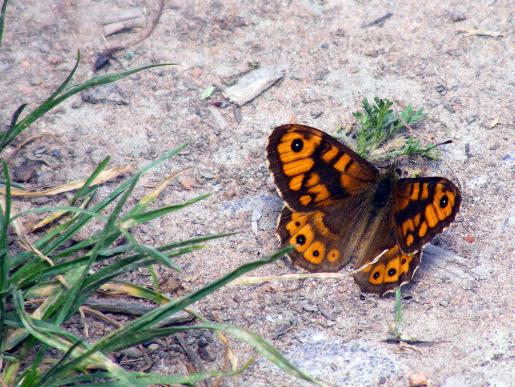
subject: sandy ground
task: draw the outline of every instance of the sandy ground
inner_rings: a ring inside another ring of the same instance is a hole
[[[216,243],[202,252],[180,258],[183,274],[161,270],[164,285],[174,294],[184,294],[278,247],[273,226],[281,206],[265,164],[265,140],[273,127],[295,120],[334,133],[339,126],[349,126],[363,97],[388,97],[400,105],[424,106],[429,118],[413,133],[424,142],[454,141],[441,156],[461,183],[464,203],[455,223],[433,243],[461,258],[423,263],[413,283],[403,291],[404,335],[431,343],[407,348],[385,342],[394,319],[394,299],[362,294],[351,279],[274,282],[255,286],[226,288],[196,306],[208,316],[240,325],[264,336],[297,365],[333,385],[406,385],[413,374],[422,372],[433,385],[458,386],[511,385],[515,384],[513,235],[515,222],[513,193],[514,151],[513,3],[506,1],[302,1],[166,1],[162,16],[153,34],[142,43],[116,54],[108,72],[150,63],[174,62],[177,66],[150,70],[93,93],[72,98],[22,135],[21,140],[42,134],[20,152],[15,162],[19,179],[28,179],[27,187],[52,186],[87,175],[104,156],[112,155],[112,165],[143,164],[183,142],[189,143],[188,149],[142,181],[150,186],[169,172],[190,167],[180,180],[165,191],[160,204],[177,202],[208,191],[214,195],[188,210],[138,229],[138,238],[153,245],[211,232],[242,231],[238,235]],[[66,77],[79,48],[84,56],[76,80],[84,80],[91,76],[94,53],[106,48],[102,22],[131,8],[145,9],[150,17],[158,9],[152,1],[11,0],[8,10],[6,31],[0,55],[0,118],[4,127],[21,102],[36,106]],[[212,105],[224,99],[218,90],[210,100],[200,100],[201,92],[211,85],[223,89],[249,69],[250,62],[287,68],[283,80],[242,108],[239,123],[231,105],[224,108]],[[299,383],[261,359],[235,382],[242,385],[291,385]],[[187,359],[174,342],[163,340],[152,358],[155,372],[184,372]],[[203,346],[206,368],[218,367],[223,359],[222,348],[210,334],[187,336],[192,347]],[[276,275],[299,272],[284,261],[258,270],[252,275]],[[129,42],[141,29],[107,38],[109,42]],[[254,353],[248,346],[232,343],[241,361]],[[366,25],[389,12],[394,14],[382,24]],[[132,275],[135,280],[150,284],[144,272]]]

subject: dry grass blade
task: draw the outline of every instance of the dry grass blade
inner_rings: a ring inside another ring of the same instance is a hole
[[[155,200],[161,193],[177,176],[185,171],[186,171],[192,168],[185,168],[183,169],[178,171],[171,174],[165,178],[150,192],[144,196],[141,200],[141,204],[147,204],[150,202]]]
[[[470,28],[471,29],[458,29],[457,32],[460,33],[464,33],[468,35],[469,36],[482,36],[491,37],[495,38],[504,37],[504,34],[500,32],[492,31],[487,30]]]
[[[74,181],[55,187],[40,191],[27,191],[15,188],[11,188],[11,195],[14,197],[35,197],[52,196],[79,189],[83,186],[87,179],[81,179]],[[93,181],[92,185],[102,184],[110,180],[112,180],[122,175],[129,173],[133,171],[133,167],[129,165],[118,167],[105,170],[100,173],[97,178]],[[0,194],[5,195],[5,189],[3,186],[0,190]]]

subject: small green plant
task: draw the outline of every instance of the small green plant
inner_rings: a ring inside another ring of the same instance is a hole
[[[0,181],[0,198],[0,241],[0,384],[8,386],[55,386],[85,383],[114,386],[142,386],[152,384],[182,384],[193,385],[206,379],[232,376],[243,372],[251,361],[239,368],[193,372],[187,375],[165,375],[128,371],[113,360],[112,353],[156,338],[199,329],[223,332],[250,345],[267,359],[292,376],[317,384],[315,380],[295,367],[272,346],[260,337],[237,326],[209,321],[187,307],[206,297],[243,274],[281,258],[290,248],[285,248],[263,259],[244,265],[199,289],[175,300],[155,290],[120,281],[116,278],[131,270],[144,268],[154,275],[154,265],[163,265],[170,269],[181,271],[174,258],[203,248],[205,242],[233,234],[216,234],[175,241],[156,247],[140,243],[132,233],[137,227],[165,215],[169,215],[205,199],[209,195],[201,195],[184,202],[153,209],[148,209],[170,179],[166,179],[150,193],[136,200],[136,204],[129,206],[134,190],[142,176],[160,163],[177,155],[186,146],[182,145],[169,151],[122,182],[107,197],[97,198],[98,190],[95,180],[107,166],[109,158],[102,161],[66,206],[34,208],[23,213],[13,213],[10,175],[7,163],[3,160]],[[86,337],[72,333],[67,327],[85,304],[98,290],[107,285],[123,289],[126,295],[147,300],[156,304],[154,309],[93,342]],[[91,87],[116,81],[138,71],[157,66],[153,65],[94,78],[81,84],[69,86],[79,62],[79,55],[75,66],[63,84],[46,100],[23,119],[19,119],[25,105],[17,109],[7,130],[0,134],[0,154],[22,132],[38,119],[72,95]],[[61,214],[61,222],[30,241],[18,225],[19,220],[28,215],[48,212]],[[200,324],[160,327],[161,322],[181,311],[193,314]],[[74,239],[84,228],[93,223],[97,230],[78,242]]]
[[[423,119],[425,115],[422,108],[415,110],[409,104],[399,115],[392,109],[393,103],[387,99],[382,99],[375,96],[373,105],[365,98],[362,102],[362,111],[357,111],[353,113],[359,125],[354,132],[356,139],[357,153],[364,157],[368,156],[370,152],[378,148],[394,137],[403,127],[414,125]],[[394,155],[388,155],[392,157],[406,154],[425,153],[430,152],[419,145],[421,143],[409,138],[407,144]]]

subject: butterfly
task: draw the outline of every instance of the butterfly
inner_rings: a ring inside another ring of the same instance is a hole
[[[285,204],[278,221],[277,231],[283,245],[291,245],[295,248],[288,254],[293,263],[311,272],[337,272],[350,261],[354,262],[354,279],[363,291],[383,295],[411,281],[421,261],[421,249],[454,220],[460,208],[461,194],[455,184],[443,177],[400,178],[393,168],[383,172],[349,148],[321,130],[302,125],[292,124],[276,127],[268,138],[267,157],[272,176]]]

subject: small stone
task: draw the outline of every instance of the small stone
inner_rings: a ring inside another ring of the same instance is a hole
[[[327,68],[318,72],[315,76],[315,80],[320,81],[324,80],[330,72]]]
[[[305,311],[312,312],[317,312],[318,310],[318,306],[315,305],[307,302],[304,302],[302,305],[302,306]]]
[[[58,65],[64,62],[64,60],[62,57],[55,55],[49,55],[47,58],[47,62],[52,65]]]
[[[340,28],[338,28],[335,33],[336,36],[341,37],[345,37],[346,35],[344,29]]]
[[[199,347],[204,347],[208,345],[209,344],[207,339],[205,338],[207,337],[201,336],[200,336],[197,343]]]
[[[419,387],[426,386],[429,384],[429,380],[428,380],[426,375],[422,372],[417,372],[408,377],[409,386],[412,387]]]
[[[25,183],[31,180],[36,177],[37,171],[40,167],[39,163],[32,161],[24,161],[22,164],[14,168],[13,173],[13,181],[21,183]]]
[[[134,347],[130,347],[132,348],[127,348],[119,352],[123,355],[129,358],[139,358],[142,356],[142,352],[138,349]]]
[[[436,91],[442,96],[446,95],[447,93],[447,89],[444,85],[440,84],[438,84],[435,88]]]
[[[39,77],[32,77],[29,82],[31,86],[37,86],[41,84],[42,83],[42,79]]]
[[[71,108],[73,109],[77,109],[81,107],[83,105],[84,101],[80,98],[75,98],[71,104]]]
[[[447,307],[449,303],[447,300],[441,300],[439,303],[439,305],[443,307]]]
[[[367,50],[363,53],[367,56],[375,58],[379,56],[379,51],[375,49],[369,49],[371,50]]]
[[[150,344],[148,347],[147,347],[149,351],[154,352],[158,350],[159,349],[159,345],[155,343]]]
[[[210,362],[214,361],[216,359],[208,352],[207,348],[208,348],[207,346],[203,347],[198,346],[197,352],[201,359],[205,361]]]
[[[191,190],[193,186],[194,183],[192,179],[188,176],[183,176],[178,179],[178,180],[181,185],[181,186],[187,190]]]
[[[202,177],[207,180],[210,180],[214,178],[214,174],[208,170],[206,169],[201,169],[199,172]]]
[[[471,235],[469,234],[465,236],[464,239],[466,241],[469,243],[473,243],[475,240],[475,238]]]
[[[103,85],[84,91],[81,95],[81,97],[84,102],[92,104],[104,104],[125,105],[129,105],[129,99],[125,92],[117,85]]]
[[[332,312],[328,309],[324,307],[319,307],[320,313],[328,320],[332,321],[336,321],[336,319]]]
[[[451,11],[449,12],[448,13],[448,18],[453,22],[460,22],[466,20],[466,17],[464,13],[457,11]]]

